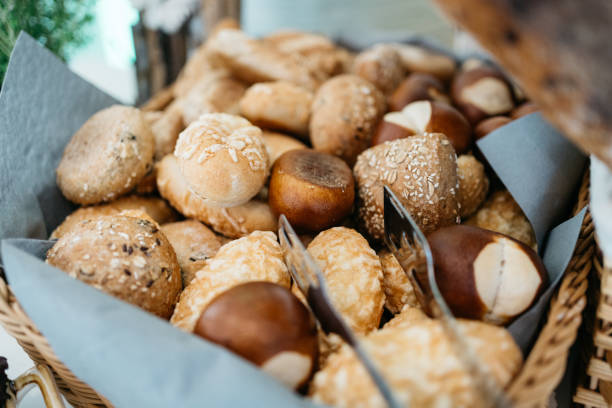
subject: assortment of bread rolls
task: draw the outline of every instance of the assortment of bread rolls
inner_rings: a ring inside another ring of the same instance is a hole
[[[148,111],[118,105],[98,112],[74,134],[57,169],[57,185],[68,200],[80,205],[50,236],[58,240],[47,254],[47,262],[80,280],[165,319],[177,327],[228,348],[289,386],[325,403],[337,406],[382,407],[383,401],[349,347],[337,336],[323,333],[289,273],[276,235],[278,217],[283,213],[296,230],[325,278],[331,302],[380,366],[401,401],[417,406],[478,405],[480,397],[438,322],[428,317],[410,280],[393,254],[384,250],[383,186],[389,186],[429,239],[434,257],[436,278],[442,294],[456,315],[476,321],[459,321],[478,356],[501,386],[508,384],[523,359],[504,326],[528,310],[548,284],[546,271],[536,253],[533,229],[509,193],[495,183],[472,141],[538,108],[518,97],[513,85],[500,71],[481,61],[464,62],[459,70],[455,58],[417,45],[377,44],[355,55],[318,34],[284,30],[256,40],[231,24],[216,28],[183,69],[165,102]]]

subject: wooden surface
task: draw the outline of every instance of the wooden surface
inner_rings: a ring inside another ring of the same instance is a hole
[[[608,0],[434,0],[445,12],[463,28],[476,37],[479,41],[523,87],[529,97],[540,105],[545,116],[568,137],[585,151],[594,154],[612,168],[612,47],[609,42],[612,35],[612,1]]]

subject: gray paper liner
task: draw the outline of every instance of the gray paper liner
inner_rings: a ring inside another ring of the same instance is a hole
[[[2,241],[1,251],[8,280],[24,309],[44,334],[60,358],[75,374],[98,390],[117,406],[228,406],[269,407],[312,406],[310,402],[296,395],[243,360],[220,348],[176,329],[159,319],[73,279],[42,261],[49,241],[21,240]],[[27,35],[21,34],[11,59],[0,97],[0,238],[45,238],[75,207],[60,194],[55,181],[55,170],[65,146],[73,134],[94,112],[117,102],[68,70],[66,66]],[[574,200],[573,192],[582,173],[584,158],[564,139],[551,134],[550,126],[531,116],[516,121],[492,133],[479,143],[488,159],[538,230],[538,243]],[[569,260],[579,232],[584,210],[579,217],[570,220],[551,233],[543,257],[553,283],[534,307],[509,327],[523,351],[527,350],[533,339],[549,299]],[[538,160],[536,170],[525,171],[530,160]],[[534,140],[541,136],[539,143],[521,141],[527,136]],[[546,217],[542,223],[534,216]]]

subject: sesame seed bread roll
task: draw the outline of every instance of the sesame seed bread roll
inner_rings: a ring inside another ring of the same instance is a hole
[[[74,135],[66,147],[56,172],[58,186],[66,198],[81,205],[89,205],[112,200],[134,189],[153,166],[154,138],[151,130],[142,112],[138,109],[125,106],[115,105],[98,112],[88,119]]]
[[[169,318],[178,299],[181,288],[180,267],[172,247],[164,235],[154,223],[145,219],[119,215],[117,216],[105,216],[90,220],[81,221],[57,241],[47,254],[47,263],[65,271],[69,275],[113,296],[142,308],[147,311],[165,319]]]
[[[146,197],[135,195],[129,195],[109,203],[100,205],[79,208],[67,216],[64,220],[51,234],[50,239],[58,239],[71,230],[82,221],[95,218],[101,216],[116,215],[126,210],[139,210],[149,215],[156,223],[161,224],[174,221],[177,215],[173,209],[162,199],[155,197]]]
[[[391,313],[396,314],[400,312],[406,305],[417,308],[421,307],[416,295],[415,291],[408,277],[393,254],[386,250],[379,252],[379,258],[381,263],[383,274],[382,284],[385,295],[385,306]]]
[[[372,147],[360,155],[354,168],[354,173],[358,188],[358,217],[370,235],[375,239],[382,239],[384,234],[383,199],[383,186],[388,185],[414,219],[425,234],[433,231],[440,227],[458,223],[458,210],[457,193],[458,185],[456,155],[451,143],[444,135],[437,133],[428,133],[395,140]]]
[[[475,213],[485,200],[489,189],[489,180],[485,171],[484,165],[471,155],[460,155],[457,160],[458,190],[457,198],[460,205],[460,215],[462,219]]]
[[[191,332],[204,309],[216,296],[229,289],[240,284],[252,281],[268,281],[289,288],[291,280],[284,261],[280,246],[274,233],[257,231],[245,237],[232,241],[221,247],[215,256],[208,261],[204,268],[198,271],[195,278],[182,293],[171,320],[172,324],[183,330]]]
[[[361,343],[392,388],[401,405],[426,408],[441,407],[475,407],[486,406],[471,377],[463,366],[439,321],[420,316],[413,318],[409,324],[386,327],[363,338]],[[316,374],[310,388],[310,395],[317,402],[337,407],[354,407],[383,408],[387,405],[349,345],[343,345],[339,352],[331,355],[323,369]],[[459,328],[485,368],[503,390],[522,366],[522,353],[506,329],[476,321],[458,320]]]
[[[358,76],[345,74],[333,78],[324,83],[317,92],[313,102],[310,123],[310,138],[313,148],[340,157],[352,166],[357,156],[369,146],[374,132],[379,121],[385,113],[386,103],[383,94],[371,83]]]
[[[186,287],[193,279],[197,271],[203,268],[209,258],[215,255],[221,246],[221,242],[214,232],[197,220],[191,219],[162,225],[160,228],[167,238],[172,246],[177,256],[178,261],[181,268],[183,287]]]
[[[328,292],[332,302],[351,328],[358,334],[364,334],[378,328],[383,310],[384,300],[384,293],[381,286],[382,270],[380,262],[374,250],[369,245],[365,238],[355,230],[343,227],[336,227],[319,233],[308,246],[308,251],[322,271],[326,281]]]
[[[181,133],[177,142],[174,154],[177,158],[180,171],[191,191],[203,200],[209,207],[231,207],[246,203],[260,191],[268,175],[268,157],[261,134],[261,130],[244,118],[224,113],[203,114],[197,121],[193,122]]]
[[[254,84],[246,91],[239,104],[242,115],[259,127],[284,131],[301,136],[304,139],[308,137],[308,129],[313,95],[310,91],[286,81],[276,81],[278,82],[260,83]]]
[[[207,41],[207,49],[214,56],[219,58],[233,75],[249,83],[276,81],[281,80],[291,82],[310,90],[316,89],[319,83],[316,77],[305,64],[300,64],[300,59],[282,52],[273,46],[262,41],[250,37],[240,30],[234,29],[224,29],[219,31]]]
[[[255,199],[239,206],[226,208],[210,207],[189,189],[179,169],[176,157],[172,155],[168,155],[156,165],[157,179],[157,186],[161,196],[168,200],[170,204],[186,217],[193,218],[205,223],[218,233],[231,238],[237,238],[245,236],[254,231],[277,231],[277,219],[266,202]]]
[[[355,74],[367,80],[377,86],[385,95],[389,95],[396,89],[405,76],[405,73],[402,61],[398,53],[393,46],[385,44],[378,44],[363,51],[356,56],[353,68]]]
[[[305,144],[294,138],[280,133],[267,131],[263,131],[262,134],[263,139],[269,158],[269,165],[271,169],[275,161],[284,153],[291,150],[302,149],[308,148]]]

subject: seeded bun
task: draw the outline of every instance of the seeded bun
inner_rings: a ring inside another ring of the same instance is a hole
[[[457,195],[458,185],[456,155],[451,143],[444,135],[437,133],[430,133],[392,141],[372,147],[360,155],[354,168],[354,173],[358,188],[358,215],[367,232],[375,239],[382,239],[384,231],[383,202],[383,185],[388,185],[426,234],[442,226],[458,223],[458,206]]]
[[[371,83],[356,75],[341,75],[333,78],[324,83],[317,92],[313,103],[310,124],[310,137],[313,148],[340,157],[352,166],[357,156],[369,146],[377,124],[385,112],[386,106],[383,94]]]
[[[268,174],[268,157],[261,135],[261,130],[245,119],[237,116],[221,113],[203,114],[198,120],[192,123],[180,135],[174,152],[181,172],[191,191],[211,207],[231,207],[246,203],[260,191]]]
[[[308,137],[308,130],[313,94],[309,91],[297,85],[284,81],[261,83],[254,84],[246,91],[239,104],[241,113],[254,124],[263,128],[278,130],[297,135],[305,139]]]
[[[481,206],[485,199],[489,190],[489,180],[485,172],[484,165],[471,155],[460,155],[457,160],[457,172],[459,185],[457,197],[460,205],[460,216],[463,218],[471,215]]]
[[[178,167],[177,158],[173,155],[168,155],[156,165],[157,175],[157,184],[160,194],[175,208],[186,217],[193,218],[203,222],[222,235],[232,238],[238,238],[249,234],[254,231],[277,231],[277,218],[272,212],[267,202],[255,199],[239,206],[226,208],[210,207],[189,189]]]
[[[134,189],[139,182],[153,166],[154,140],[151,130],[140,110],[125,106],[115,105],[96,113],[75,133],[65,149],[57,171],[57,184],[66,198],[78,204],[89,205],[112,200]]]
[[[57,241],[47,254],[47,263],[64,271],[71,276],[124,301],[131,303],[165,319],[170,318],[181,289],[180,268],[175,254],[168,240],[155,224],[145,219],[123,216],[105,216],[90,220],[82,221]]]

